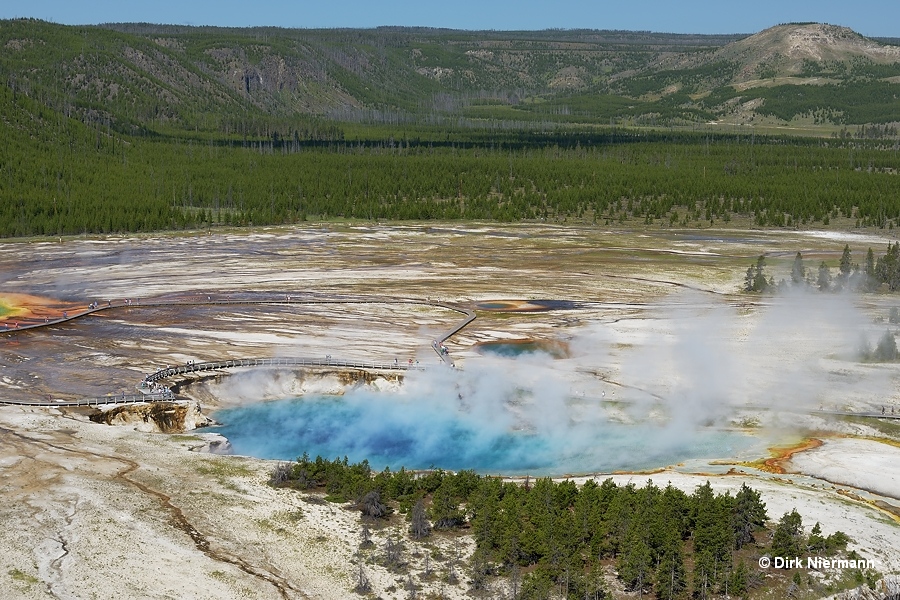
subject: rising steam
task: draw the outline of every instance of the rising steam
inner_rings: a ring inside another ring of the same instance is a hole
[[[370,460],[374,466],[472,468],[485,472],[540,473],[584,472],[657,466],[692,457],[731,457],[760,440],[709,425],[727,425],[748,406],[775,419],[782,409],[806,409],[872,401],[890,388],[883,369],[858,364],[853,356],[861,335],[875,330],[849,295],[806,293],[763,299],[764,307],[747,310],[709,301],[709,296],[687,293],[673,296],[633,318],[608,325],[598,322],[575,331],[568,340],[571,357],[559,361],[543,352],[512,358],[485,356],[467,359],[464,370],[437,368],[410,374],[401,388],[385,392],[366,387],[349,390],[341,399],[319,396],[238,408],[219,417],[230,424],[225,430],[239,452],[273,458],[292,459],[302,452]]]

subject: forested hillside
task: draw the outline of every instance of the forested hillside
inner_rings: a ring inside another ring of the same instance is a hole
[[[834,141],[621,130],[534,133],[475,130],[408,129],[332,131],[333,141],[306,140],[288,131],[266,139],[226,140],[199,137],[137,137],[123,135],[102,124],[90,127],[44,107],[24,95],[0,88],[0,115],[6,143],[0,146],[0,235],[9,236],[128,231],[297,222],[308,218],[405,219],[466,219],[575,221],[605,225],[708,226],[740,220],[758,226],[828,225],[833,219],[852,226],[892,227],[900,223],[896,147],[863,140]]]
[[[450,219],[531,220],[641,226],[892,227],[900,224],[900,143],[897,135],[895,65],[856,53],[849,60],[802,64],[808,76],[831,75],[834,86],[779,85],[742,88],[728,83],[742,70],[741,55],[724,51],[751,38],[584,31],[498,32],[398,29],[320,31],[269,29],[230,30],[149,25],[70,27],[29,20],[0,21],[0,221],[0,236],[52,235],[291,223],[308,219]],[[734,127],[724,131],[704,123],[735,103],[737,95],[756,107],[753,114],[787,120],[809,112],[826,135],[810,139]],[[834,122],[867,123],[837,130]]]
[[[866,39],[845,28],[813,24],[781,25],[755,35],[701,36],[605,31],[474,32],[432,29],[384,28],[365,30],[228,29],[137,24],[71,27],[30,20],[0,21],[0,74],[7,85],[68,116],[105,122],[122,132],[194,129],[229,135],[267,135],[270,121],[297,122],[313,116],[338,121],[476,126],[484,119],[531,123],[657,124],[682,125],[732,117],[768,116],[787,121],[812,114],[823,123],[855,125],[896,121],[896,115],[887,108],[899,96],[900,48]],[[794,100],[790,89],[803,96]]]
[[[343,120],[406,121],[464,116],[466,108],[488,99],[509,103],[575,88],[594,87],[607,74],[642,68],[661,52],[706,48],[729,40],[725,37],[642,35],[611,32],[460,32],[427,29],[317,30],[194,28],[140,24],[93,27],[66,27],[31,20],[3,21],[0,42],[4,50],[0,64],[7,83],[68,115],[106,119],[124,132],[130,127],[199,129],[223,133],[260,134],[259,119],[311,115]]]

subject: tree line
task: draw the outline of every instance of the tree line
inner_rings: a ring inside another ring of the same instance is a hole
[[[900,287],[900,243],[888,244],[885,254],[876,258],[871,246],[867,251],[863,267],[853,261],[849,245],[845,245],[838,266],[837,273],[833,274],[831,268],[823,259],[816,268],[808,268],[804,262],[802,255],[798,250],[791,265],[789,280],[783,278],[776,283],[774,276],[767,273],[765,256],[761,255],[746,271],[743,288],[745,292],[785,291],[791,289],[816,290],[820,292],[837,292],[846,291],[870,293],[880,291],[896,292]],[[873,346],[865,335],[861,336],[856,350],[860,359],[865,361],[884,362],[897,360],[900,356],[894,333],[888,328]],[[892,324],[900,324],[900,308],[892,307],[888,320]]]
[[[892,292],[900,290],[900,242],[888,244],[884,254],[876,258],[874,251],[869,246],[862,267],[853,261],[852,252],[848,244],[844,246],[838,266],[837,273],[832,273],[832,268],[823,259],[815,269],[807,267],[801,252],[797,252],[791,266],[789,279],[782,278],[776,283],[774,276],[766,271],[766,258],[762,254],[747,269],[744,280],[744,292],[760,292],[786,289],[790,287],[813,289],[824,292],[854,291],[867,292],[887,291]]]
[[[301,139],[313,130],[271,130],[267,138],[126,135],[101,120],[88,124],[72,119],[0,85],[0,124],[7,142],[0,147],[0,233],[1,237],[145,231],[295,223],[307,219],[550,221],[619,226],[697,227],[730,224],[735,220],[760,226],[828,225],[833,218],[862,227],[892,227],[900,223],[900,196],[894,193],[898,152],[875,142],[819,140],[612,130],[597,132],[539,132],[363,127],[345,133],[331,132],[323,139]]]
[[[599,483],[589,478],[583,485],[544,478],[516,483],[470,471],[451,472],[440,470],[416,473],[405,470],[373,472],[367,460],[352,465],[346,458],[331,460],[303,455],[296,462],[279,464],[273,470],[270,482],[274,486],[324,492],[326,501],[354,503],[363,517],[362,545],[370,547],[369,525],[396,515],[405,520],[410,540],[423,540],[438,531],[464,531],[475,538],[476,549],[468,561],[467,578],[471,591],[484,593],[493,582],[504,581],[513,598],[609,598],[603,575],[605,566],[613,566],[626,589],[663,598],[708,598],[721,594],[739,598],[763,584],[764,574],[756,566],[760,556],[795,557],[817,552],[832,555],[845,549],[849,538],[840,531],[824,535],[818,522],[806,536],[800,515],[794,510],[772,524],[759,493],[744,484],[737,493],[715,493],[708,482],[688,494],[669,485],[660,489],[651,480],[641,489],[632,484],[620,486],[609,479]],[[387,566],[399,565],[397,540],[390,538],[381,557]],[[860,571],[859,577],[874,577],[874,573]]]

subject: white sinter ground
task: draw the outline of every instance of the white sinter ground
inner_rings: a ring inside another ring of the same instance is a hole
[[[636,233],[553,226],[456,225],[439,228],[416,226],[315,226],[217,234],[1,243],[2,292],[24,293],[82,302],[192,292],[221,295],[262,292],[381,298],[375,304],[130,308],[0,340],[0,397],[9,400],[130,393],[143,376],[162,366],[227,358],[298,356],[437,362],[430,340],[459,321],[460,315],[440,308],[390,304],[385,298],[412,298],[469,304],[495,299],[547,299],[576,301],[577,307],[530,314],[479,312],[477,320],[447,343],[456,365],[475,375],[493,360],[479,353],[477,342],[516,339],[548,340],[568,348],[569,357],[531,368],[526,361],[505,373],[559,398],[547,420],[557,422],[597,404],[609,420],[667,422],[666,435],[686,437],[705,426],[753,425],[763,447],[819,430],[862,436],[882,435],[870,426],[808,413],[819,408],[865,412],[900,406],[895,366],[856,362],[851,353],[862,334],[874,341],[884,330],[889,308],[900,302],[889,295],[758,297],[738,293],[746,270],[763,251],[774,278],[788,277],[795,252],[802,251],[809,267],[825,259],[835,264],[846,242],[859,263],[869,245],[880,253],[890,240],[872,235],[660,230]],[[202,432],[168,435],[90,423],[84,411],[0,406],[0,588],[10,598],[295,598],[350,598],[359,571],[355,561],[361,527],[358,512],[266,485],[272,462],[198,452],[211,441]],[[737,466],[738,474],[722,475],[728,468],[695,461],[651,475],[613,475],[616,482],[672,484],[689,492],[708,480],[716,491],[736,490],[745,482],[760,491],[773,520],[796,507],[808,531],[817,520],[826,534],[841,529],[853,539],[851,547],[876,560],[882,573],[900,572],[900,526],[873,502],[900,505],[900,450],[862,438],[826,437],[822,448],[795,455],[788,466],[799,474],[774,476]],[[298,393],[340,392],[353,381],[340,372],[301,376],[253,371],[186,388],[207,410]],[[440,577],[473,550],[470,539],[434,536],[423,546],[404,537],[405,554],[421,592],[466,598],[467,585],[442,586]],[[403,535],[403,520],[373,532],[376,549],[363,553],[364,570],[379,598],[407,598],[406,577],[374,563],[388,535]],[[438,576],[422,581],[426,549]],[[515,409],[533,420],[542,413],[539,399],[530,413]],[[398,390],[396,381],[375,380],[383,389]]]

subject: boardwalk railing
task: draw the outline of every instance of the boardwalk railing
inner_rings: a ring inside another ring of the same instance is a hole
[[[0,323],[0,333],[12,333],[65,323],[99,312],[124,308],[147,308],[175,306],[258,305],[293,304],[302,305],[331,304],[406,304],[438,307],[465,314],[467,319],[437,339],[442,342],[463,328],[476,318],[474,311],[447,303],[410,298],[364,297],[321,297],[298,294],[276,294],[264,293],[254,297],[235,298],[230,295],[217,294],[213,295],[201,294],[189,295],[179,298],[141,298],[119,299],[93,302],[83,308],[73,308],[64,312],[62,317],[29,323],[7,322]]]
[[[8,322],[0,323],[0,333],[14,333],[47,326],[57,325],[102,311],[125,308],[143,308],[171,306],[296,304],[301,305],[330,304],[405,304],[438,307],[464,314],[465,319],[434,339],[431,345],[443,363],[454,365],[442,343],[476,319],[475,311],[446,303],[409,298],[318,296],[264,293],[249,297],[237,297],[219,294],[193,294],[178,298],[122,299],[92,302],[85,309],[71,309],[63,313],[62,318],[47,319],[43,322],[20,323],[14,322],[11,328]],[[162,369],[146,377],[141,384],[141,390],[166,378],[190,373],[244,367],[303,367],[330,367],[379,371],[395,371],[426,370],[416,365],[395,361],[386,363],[381,362],[350,360],[338,360],[328,357],[324,359],[308,358],[271,358],[237,359],[188,364]],[[174,401],[174,394],[165,387],[160,393],[151,387],[152,393],[144,393],[137,395],[113,395],[69,401],[5,401],[0,398],[0,404],[13,404],[35,406],[94,406],[99,404],[144,402],[149,401]]]
[[[280,358],[263,358],[235,359],[197,363],[192,363],[161,369],[147,376],[144,381],[150,385],[170,377],[198,372],[223,370],[232,368],[253,367],[301,367],[305,366],[318,367],[329,367],[381,371],[409,371],[413,370],[424,371],[425,367],[398,361],[385,363],[366,361],[345,360],[328,358],[323,359],[298,357],[294,358],[284,357]]]
[[[236,368],[271,367],[327,367],[373,371],[425,371],[426,367],[399,361],[383,362],[349,360],[329,358],[280,357],[278,358],[262,358],[234,359],[187,364],[161,369],[145,377],[141,384],[142,389],[174,376]],[[124,394],[66,400],[5,401],[0,398],[0,404],[11,404],[29,406],[90,406],[147,402],[176,402],[177,399],[172,391],[164,387],[159,391],[136,394]]]
[[[0,404],[11,404],[25,406],[38,406],[45,407],[52,406],[65,407],[92,406],[116,404],[127,404],[147,402],[178,402],[172,391],[167,390],[163,392],[148,394],[125,394],[83,398],[75,400],[6,401],[0,400]]]

